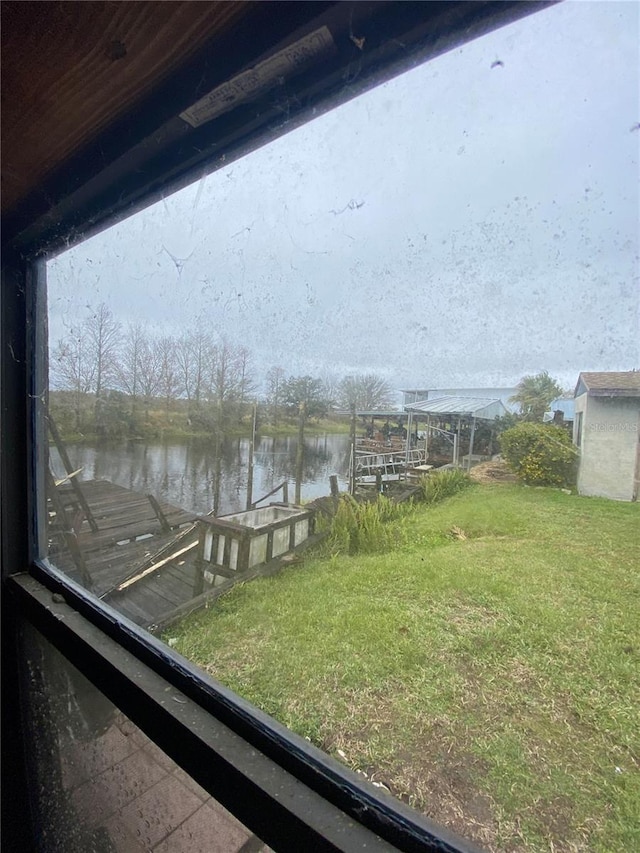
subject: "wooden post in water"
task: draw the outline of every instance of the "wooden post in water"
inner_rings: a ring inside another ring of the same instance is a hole
[[[337,475],[330,475],[329,481],[330,483],[330,493],[332,498],[337,499],[339,496],[338,478]]]
[[[221,476],[221,459],[220,434],[219,427],[216,428],[215,451],[214,485],[213,506],[213,515],[217,516],[219,511]]]
[[[246,509],[249,511],[252,507],[253,481],[254,465],[254,451],[256,428],[257,408],[257,404],[254,403],[252,425],[252,432],[249,450],[248,471],[247,488]]]
[[[354,496],[356,491],[356,410],[355,402],[352,407],[351,418],[350,435],[351,455],[352,463],[350,470],[349,495]]]
[[[294,504],[299,505],[301,501],[301,488],[303,476],[304,464],[304,428],[306,413],[306,406],[305,402],[301,402],[299,406],[299,418],[298,441],[296,460],[296,479]]]

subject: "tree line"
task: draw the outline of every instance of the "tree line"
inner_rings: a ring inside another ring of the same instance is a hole
[[[175,408],[186,410],[188,427],[193,430],[226,432],[241,425],[250,415],[254,402],[259,402],[260,418],[275,425],[285,418],[296,416],[304,419],[326,417],[337,409],[371,409],[389,406],[395,396],[388,382],[374,374],[350,375],[342,378],[287,375],[283,367],[273,366],[263,376],[250,349],[213,335],[201,328],[191,329],[180,335],[155,333],[140,322],[120,323],[104,303],[93,309],[50,348],[50,388],[64,393],[64,406],[59,398],[56,404],[68,430],[80,433],[93,432],[106,438],[134,434],[150,422],[150,411],[163,408],[166,420]]]

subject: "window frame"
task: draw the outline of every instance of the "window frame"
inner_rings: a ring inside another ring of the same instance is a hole
[[[577,447],[581,449],[583,440],[583,423],[584,413],[582,410],[575,413],[575,421],[574,444]]]
[[[46,404],[46,258],[196,179],[205,171],[211,171],[393,75],[483,33],[550,4],[508,1],[483,3],[280,4],[281,16],[258,32],[242,23],[233,35],[245,48],[223,47],[221,61],[213,69],[204,50],[130,113],[85,147],[6,219],[2,281],[2,608],[7,620],[11,666],[2,669],[10,688],[19,668],[18,615],[33,624],[92,682],[189,773],[264,840],[282,850],[299,848],[300,834],[307,826],[310,849],[359,850],[366,834],[383,839],[380,848],[410,851],[471,851],[477,849],[401,803],[372,789],[346,768],[198,670],[151,635],[140,629],[40,558],[38,518],[44,517],[44,411]],[[186,154],[184,144],[168,137],[171,121],[188,105],[184,94],[202,85],[207,92],[279,44],[296,39],[303,28],[310,32],[325,21],[335,28],[337,51],[329,64],[294,79],[292,94],[299,103],[284,125],[268,97],[199,128],[188,139],[198,142],[199,155]],[[241,796],[199,772],[203,748],[218,767],[224,757],[212,742],[201,741],[195,750],[186,723],[169,722],[151,693],[137,705],[128,698],[126,686],[140,698],[134,667],[144,668],[148,684],[155,680],[184,694],[193,709],[208,715],[212,726],[223,726],[237,741],[237,752],[257,750],[277,775],[285,773],[313,803],[304,815],[279,804],[277,790],[264,791],[258,818],[249,813],[244,797],[258,796],[246,768],[238,770]],[[353,57],[352,33],[366,31],[377,45],[371,52]],[[160,155],[150,155],[148,142],[159,129],[166,139]],[[357,85],[343,83],[357,59]],[[119,654],[127,657],[117,677],[113,661]],[[344,836],[333,831],[346,818]],[[433,35],[434,7],[440,31]],[[159,718],[165,719],[166,731],[157,727]]]

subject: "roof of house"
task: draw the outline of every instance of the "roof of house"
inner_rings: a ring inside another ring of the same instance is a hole
[[[447,396],[430,400],[421,401],[405,406],[405,410],[417,413],[447,415],[470,416],[482,419],[492,420],[497,416],[507,415],[507,410],[501,400],[495,399],[454,396]]]
[[[574,396],[578,396],[584,393],[594,396],[628,396],[633,397],[640,396],[640,371],[635,370],[622,372],[584,372],[580,373]]]

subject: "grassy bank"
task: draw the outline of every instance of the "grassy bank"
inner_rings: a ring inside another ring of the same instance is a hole
[[[638,713],[640,507],[505,484],[473,487],[439,505],[416,507],[394,551],[326,559],[315,556],[277,576],[234,589],[215,606],[170,629],[178,650],[299,733],[439,821],[497,851],[615,851],[640,849],[640,741]]]
[[[179,409],[167,411],[163,408],[151,408],[148,413],[139,412],[134,424],[122,420],[118,422],[118,431],[108,434],[108,440],[171,441],[179,442],[194,439],[212,439],[213,432],[190,418],[187,410],[184,406]],[[105,438],[96,432],[91,418],[86,418],[86,426],[80,432],[76,427],[74,418],[55,404],[51,410],[64,442],[94,444]],[[305,437],[321,434],[348,434],[350,429],[349,420],[337,419],[312,419],[305,425]],[[258,424],[258,436],[273,437],[297,436],[299,431],[297,418],[282,418],[276,425],[266,422]],[[252,421],[250,416],[246,416],[239,420],[225,423],[224,432],[226,438],[250,437],[252,429]]]
[[[305,427],[305,435],[332,434],[348,434],[350,430],[350,424],[348,419],[337,418],[333,419],[329,418],[315,418],[308,421]],[[297,419],[293,418],[288,420],[281,420],[277,424],[265,423],[259,426],[260,435],[275,437],[297,436],[299,428]],[[360,428],[359,433],[363,431]]]

